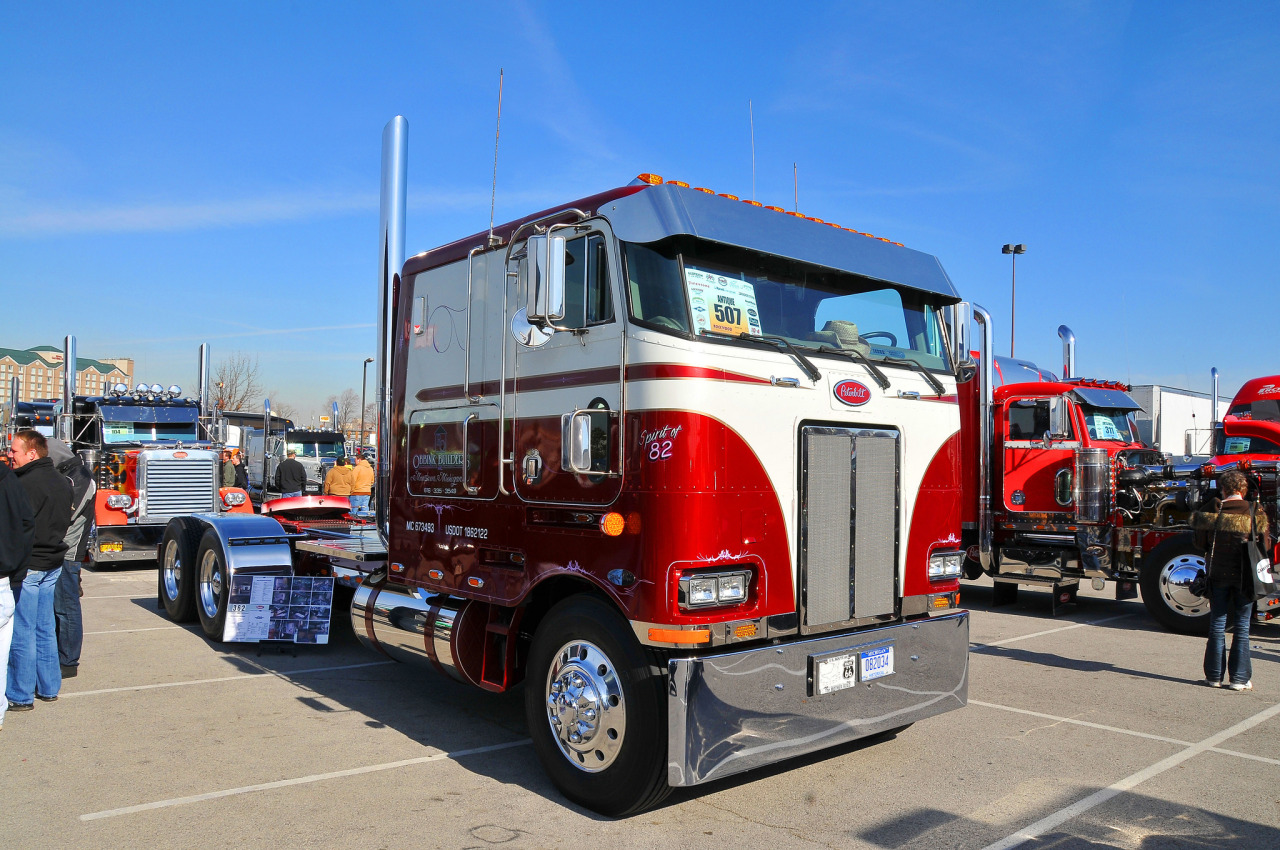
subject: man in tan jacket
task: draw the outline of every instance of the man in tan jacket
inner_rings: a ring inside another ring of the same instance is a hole
[[[345,458],[339,457],[326,476],[323,487],[323,493],[327,495],[345,496],[349,497],[352,493],[352,488],[355,481],[354,471],[347,465]]]
[[[353,513],[361,514],[367,513],[375,475],[369,462],[364,457],[362,453],[357,453],[357,461],[354,468],[354,480],[350,499]]]

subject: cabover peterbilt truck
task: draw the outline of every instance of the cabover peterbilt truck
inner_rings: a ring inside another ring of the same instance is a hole
[[[959,297],[935,257],[875,237],[648,175],[626,186],[549,209],[403,261],[407,123],[396,117],[384,130],[379,380],[377,528],[371,535],[291,534],[271,517],[191,517],[171,522],[162,550],[167,564],[214,558],[225,589],[233,571],[266,575],[361,575],[351,611],[356,636],[376,651],[496,693],[524,682],[527,720],[539,759],[566,797],[606,815],[625,815],[653,805],[675,786],[691,786],[851,740],[896,730],[967,703],[968,613],[959,608],[959,407],[946,318]]]
[[[58,435],[83,459],[95,478],[94,533],[88,551],[93,564],[156,559],[157,546],[170,518],[194,512],[243,512],[252,510],[244,490],[219,487],[219,438],[216,417],[207,414],[208,346],[200,346],[200,388],[197,397],[182,397],[180,387],[139,384],[131,391],[125,384],[117,384],[101,396],[77,396],[74,369],[66,368],[62,399],[54,406]],[[75,337],[67,337],[65,363],[75,363]]]
[[[1176,464],[1140,441],[1133,413],[1140,409],[1121,382],[1074,377],[1075,339],[1069,327],[1058,328],[1064,344],[1062,379],[1028,362],[990,356],[990,316],[975,307],[971,316],[980,333],[959,332],[979,345],[974,357],[979,366],[973,378],[959,385],[965,467],[964,534],[967,579],[989,574],[994,580],[994,604],[1013,603],[1020,584],[1048,587],[1053,609],[1075,600],[1080,580],[1089,580],[1098,591],[1115,581],[1117,599],[1141,598],[1153,618],[1171,630],[1198,634],[1208,630],[1208,601],[1190,591],[1192,581],[1203,568],[1203,555],[1194,549],[1189,516],[1215,495],[1216,477],[1235,463]],[[1274,473],[1256,465],[1253,488],[1260,487],[1268,514],[1275,516]],[[1259,619],[1269,619],[1280,603],[1278,597],[1258,603]]]
[[[277,498],[281,494],[277,487],[276,475],[279,464],[286,459],[288,451],[294,451],[298,460],[308,475],[303,496],[322,494],[325,476],[340,457],[345,457],[345,437],[339,430],[298,428],[289,420],[272,419],[269,399],[264,402],[264,414],[261,428],[243,430],[246,470],[251,495],[257,504]],[[338,405],[333,405],[333,422],[337,421]]]

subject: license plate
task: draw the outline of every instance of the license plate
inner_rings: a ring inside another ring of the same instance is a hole
[[[99,552],[120,552],[124,549],[122,543],[117,542],[113,543],[104,543],[99,545]]]
[[[825,694],[852,687],[857,684],[857,673],[858,657],[856,652],[822,659],[818,661],[816,666],[815,689],[817,694]]]
[[[859,680],[868,681],[889,675],[894,672],[894,661],[893,646],[889,645],[870,650],[863,651],[858,654],[859,664]]]

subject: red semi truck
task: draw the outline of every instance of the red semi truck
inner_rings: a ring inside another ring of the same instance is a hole
[[[1205,562],[1192,544],[1189,514],[1214,495],[1217,474],[1243,464],[1253,469],[1254,491],[1273,520],[1277,516],[1275,458],[1252,453],[1275,449],[1280,417],[1274,413],[1276,390],[1255,399],[1271,378],[1248,382],[1225,418],[1218,445],[1237,453],[1215,458],[1213,464],[1175,464],[1140,441],[1133,415],[1140,408],[1120,382],[1074,377],[1074,334],[1065,326],[1058,328],[1064,344],[1063,378],[1029,363],[990,356],[990,316],[978,306],[971,311],[977,334],[962,317],[958,334],[977,343],[975,375],[960,385],[965,491],[963,522],[967,578],[993,577],[995,604],[1013,603],[1020,584],[1049,587],[1053,609],[1075,600],[1080,580],[1089,580],[1099,590],[1114,581],[1119,599],[1141,597],[1154,619],[1173,630],[1200,634],[1208,629],[1208,602],[1189,589]],[[1258,619],[1270,619],[1280,608],[1280,597],[1259,602]],[[1258,419],[1242,420],[1240,414],[1249,415],[1256,406]]]
[[[172,523],[161,548],[167,562],[216,564],[225,588],[237,574],[358,579],[351,615],[357,637],[375,650],[495,693],[524,682],[527,719],[537,754],[557,787],[575,802],[614,816],[656,804],[671,787],[695,785],[853,739],[884,733],[967,703],[968,613],[960,608],[960,417],[947,317],[959,298],[936,258],[880,238],[645,174],[627,186],[564,204],[402,261],[407,123],[397,117],[384,132],[379,379],[377,534],[322,534],[284,527],[271,517],[193,517]]]

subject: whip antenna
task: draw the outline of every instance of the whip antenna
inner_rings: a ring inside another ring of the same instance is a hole
[[[749,110],[750,132],[752,167],[752,200],[755,201],[756,189],[756,167],[755,158],[754,135],[753,106],[749,98]]]
[[[503,84],[504,71],[500,67],[499,90],[497,120],[495,130],[495,147],[492,188],[491,193],[491,210],[488,243],[491,247],[495,247],[499,243],[495,240],[494,231],[494,211],[496,199],[496,183],[498,159],[498,150],[500,135],[500,128]]]
[[[798,169],[796,163],[793,162],[793,175],[794,197],[794,202],[793,211],[798,212]]]

